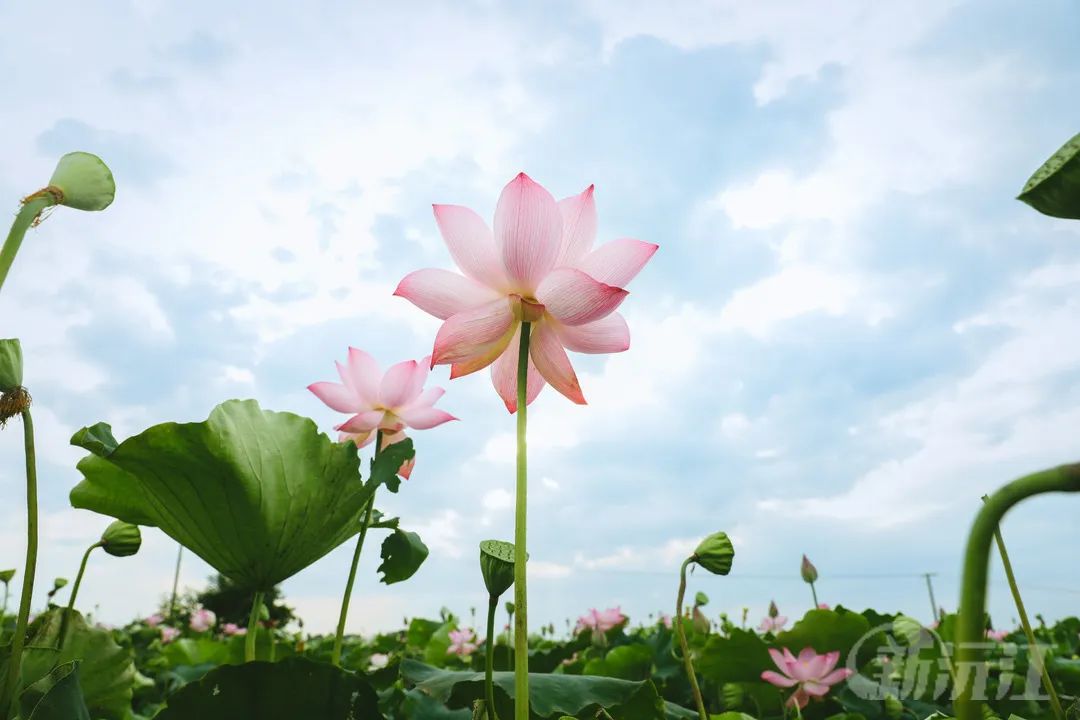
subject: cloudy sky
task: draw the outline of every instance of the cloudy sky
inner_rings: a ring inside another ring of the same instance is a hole
[[[575,617],[588,608],[620,605],[636,619],[673,605],[677,565],[701,536],[722,528],[736,541],[736,565],[729,578],[694,577],[715,610],[761,616],[771,598],[793,616],[810,602],[797,570],[804,551],[819,565],[822,601],[929,616],[923,572],[934,572],[939,603],[955,609],[962,544],[980,496],[1019,474],[1078,458],[1080,448],[1080,224],[1043,217],[1012,199],[1032,170],[1079,128],[1078,8],[1067,0],[887,3],[687,2],[422,3],[239,3],[120,1],[51,3],[47,20],[29,3],[4,3],[0,52],[0,199],[9,207],[46,182],[59,155],[78,148],[102,155],[118,179],[117,202],[102,215],[60,210],[29,235],[0,299],[0,335],[22,338],[39,431],[44,544],[38,592],[75,570],[81,553],[108,521],[67,504],[81,452],[66,444],[74,429],[105,419],[123,438],[159,421],[203,419],[224,398],[255,397],[266,407],[310,415],[328,430],[339,419],[305,390],[354,344],[388,363],[429,354],[438,322],[390,293],[408,270],[452,264],[431,215],[432,202],[465,204],[490,218],[500,188],[522,169],[561,197],[595,183],[602,239],[631,236],[661,244],[624,305],[634,341],[625,355],[575,358],[589,406],[576,407],[548,388],[530,413],[531,605],[535,622]],[[431,558],[412,581],[386,588],[376,582],[377,543],[364,560],[349,627],[368,631],[446,606],[463,615],[483,602],[476,542],[512,536],[513,423],[484,373],[449,382],[445,366],[432,375],[459,421],[418,435],[418,468],[400,494],[380,501],[431,546]],[[1077,500],[1043,497],[1010,514],[1003,528],[1032,612],[1061,617],[1080,601],[1080,581],[1054,548],[1076,543]],[[175,543],[150,530],[137,558],[94,557],[80,599],[111,623],[148,613],[170,586]],[[314,629],[331,629],[351,551],[346,545],[286,583],[285,593]],[[11,426],[0,437],[0,566],[22,566],[21,433]],[[991,608],[1000,625],[1013,623],[1007,588],[995,572]],[[194,559],[184,565],[183,582],[197,588],[210,570]]]

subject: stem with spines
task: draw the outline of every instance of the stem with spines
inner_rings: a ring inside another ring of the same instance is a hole
[[[98,541],[87,548],[84,554],[74,583],[69,597],[69,601],[61,621],[58,649],[62,649],[66,638],[66,632],[71,616],[74,611],[74,606],[75,602],[87,564],[90,554],[93,550],[103,545],[103,541]]]
[[[495,617],[497,610],[498,596],[490,594],[487,618],[487,625],[485,671],[485,697],[487,720],[498,720],[495,711],[493,683],[494,653],[494,639]]]
[[[528,634],[527,615],[526,543],[527,539],[527,453],[526,438],[527,416],[527,390],[529,347],[531,322],[521,323],[517,373],[517,441],[515,526],[514,601],[514,662],[515,720],[529,720]]]
[[[372,495],[368,502],[366,512],[356,544],[339,614],[331,660],[332,664],[339,667],[343,645],[343,640],[350,599],[354,584],[358,566],[367,531],[373,515],[376,486],[372,491]],[[377,461],[381,448],[383,437],[383,432],[380,428],[376,434],[374,457]]]
[[[694,556],[686,558],[680,569],[680,582],[677,596],[676,615],[674,619],[676,631],[683,657],[684,666],[690,682],[693,695],[698,711],[700,720],[709,720],[708,714],[705,708],[703,698],[697,680],[688,644],[685,635],[685,630],[683,620],[683,605],[686,587],[686,569],[694,560]]]
[[[46,191],[41,191],[25,199],[19,210],[3,245],[0,249],[0,289],[2,287],[27,231],[32,226],[34,221],[44,210],[57,204],[58,199],[53,193]]]

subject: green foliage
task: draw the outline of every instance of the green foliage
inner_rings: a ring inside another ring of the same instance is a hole
[[[318,430],[313,421],[293,414],[262,411],[255,401],[229,401],[216,407],[206,422],[157,425],[119,444],[113,451],[101,456],[100,429],[94,440],[82,446],[93,453],[78,463],[84,478],[71,492],[71,504],[136,524],[158,527],[239,585],[252,590],[266,590],[303,569],[358,532],[359,517],[372,492],[359,481],[359,461],[355,444],[336,444]],[[71,440],[77,444],[91,434],[79,432]]]
[[[168,698],[167,707],[157,716],[157,720],[235,720],[239,718],[258,718],[262,720],[293,720],[297,718],[318,718],[322,720],[359,720],[380,717],[376,692],[363,676],[330,665],[299,658],[292,658],[278,663],[254,662],[236,666],[222,666],[212,671],[196,683],[188,684]]]
[[[90,720],[90,714],[83,697],[79,682],[79,661],[71,661],[57,666],[43,677],[24,689],[19,699],[19,720]]]
[[[1018,198],[1043,214],[1061,218],[1080,219],[1080,133],[1068,141],[1039,168],[1035,172],[1025,185]]]
[[[702,676],[717,684],[745,681],[758,681],[762,671],[772,668],[773,664],[768,653],[768,647],[762,639],[751,631],[736,629],[727,637],[715,635],[709,638],[695,664]]]
[[[428,556],[429,551],[417,533],[396,529],[384,539],[381,549],[381,557],[383,561],[376,570],[384,575],[380,580],[388,585],[406,580],[413,575]]]
[[[247,624],[254,597],[254,591],[232,582],[224,575],[216,574],[211,577],[207,588],[195,596],[196,603],[201,606],[214,612],[219,624],[233,623],[243,627]],[[295,617],[293,609],[281,602],[282,594],[279,585],[264,592],[264,607],[267,611],[270,622],[277,626],[284,626]]]
[[[841,608],[835,610],[827,610],[817,609],[811,610],[789,630],[782,632],[776,636],[776,644],[781,647],[786,647],[796,654],[804,648],[810,647],[819,653],[839,651],[841,658],[847,658],[850,651],[858,645],[858,663],[860,667],[876,653],[878,647],[886,641],[882,634],[867,635],[871,629],[869,622],[863,615]]]

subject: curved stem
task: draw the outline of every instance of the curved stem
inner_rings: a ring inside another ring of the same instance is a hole
[[[1033,495],[1051,492],[1080,492],[1080,463],[1058,467],[1023,477],[1004,486],[987,499],[975,519],[965,552],[957,633],[957,666],[960,670],[960,680],[954,706],[957,720],[981,720],[981,699],[975,699],[976,689],[980,693],[986,692],[984,687],[976,688],[976,671],[981,665],[983,657],[983,636],[990,547],[1000,520],[1011,507]]]
[[[56,198],[50,193],[43,193],[25,201],[18,212],[4,243],[0,250],[0,289],[2,287],[21,244],[26,232],[43,210],[56,204]]]
[[[816,590],[814,582],[809,583],[812,593],[813,605],[813,609],[819,609],[819,604],[818,599],[816,594]]]
[[[1065,720],[1065,713],[1050,677],[1042,655],[1039,651],[1024,604],[1022,600],[1012,567],[1010,559],[1006,549],[1000,527],[996,527],[994,533],[995,539],[1009,586],[1017,609],[1023,630],[1028,642],[1031,661],[1039,671],[1042,679],[1042,683],[1050,699],[1050,703],[1057,720]],[[984,502],[988,500],[988,496],[983,496]]]
[[[67,627],[69,623],[69,619],[74,609],[75,602],[87,564],[90,554],[94,549],[102,546],[103,542],[98,541],[87,548],[84,554],[74,583],[71,590],[67,607],[61,620],[58,649],[62,649],[65,641]]]
[[[514,605],[514,656],[515,720],[529,720],[528,636],[527,613],[526,545],[527,539],[527,455],[526,437],[527,417],[527,374],[531,325],[528,321],[521,324],[517,377],[517,460],[515,526]]]
[[[176,601],[183,549],[183,545],[178,543],[178,550],[174,573],[174,578],[169,608],[169,620],[170,624],[175,624]]]
[[[492,594],[489,598],[489,604],[487,616],[487,628],[485,674],[485,696],[487,720],[498,720],[495,711],[493,686],[494,646],[494,637],[495,617],[497,609],[498,596]]]
[[[368,502],[366,512],[356,544],[339,614],[331,660],[334,666],[340,667],[340,660],[342,652],[345,627],[351,595],[361,554],[367,531],[373,515],[376,487],[372,490],[372,495]],[[382,445],[383,431],[377,430],[374,456],[377,460]]]
[[[683,656],[684,666],[690,682],[692,691],[699,715],[700,720],[709,720],[697,680],[685,634],[683,619],[683,605],[686,587],[686,570],[689,564],[694,561],[694,556],[686,558],[680,569],[680,583],[677,598],[675,622],[676,632]]]
[[[32,599],[33,586],[35,577],[38,543],[37,525],[38,521],[36,459],[32,417],[29,408],[21,412],[24,428],[24,443],[27,490],[27,547],[20,602],[8,664],[7,680],[0,696],[0,717],[7,717],[12,702],[17,693],[20,676],[21,658]]]
[[[245,640],[245,662],[253,662],[256,658],[256,641],[259,625],[259,619],[263,602],[264,593],[258,590],[254,595],[251,613],[250,613]]]

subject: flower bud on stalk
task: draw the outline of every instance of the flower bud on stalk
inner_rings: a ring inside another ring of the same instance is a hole
[[[800,572],[803,581],[810,585],[815,610],[821,607],[817,597],[815,583],[818,578],[818,572],[815,566],[809,560],[805,553],[802,557]]]
[[[116,557],[126,557],[136,554],[141,546],[141,532],[137,525],[117,520],[110,524],[102,535],[101,546],[107,553]]]

